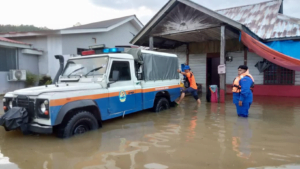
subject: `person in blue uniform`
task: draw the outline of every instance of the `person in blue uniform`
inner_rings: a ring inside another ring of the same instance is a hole
[[[248,67],[244,65],[242,65],[238,67],[238,76],[234,79],[232,93],[233,91],[233,102],[236,106],[238,116],[244,117],[248,117],[249,110],[251,105],[253,101],[253,93],[252,93],[254,85],[254,80],[252,76],[249,73]]]

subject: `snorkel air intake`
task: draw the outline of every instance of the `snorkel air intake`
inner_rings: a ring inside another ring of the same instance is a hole
[[[53,85],[54,84],[58,81],[59,76],[62,74],[64,66],[64,57],[61,55],[55,55],[55,58],[59,60],[59,62],[60,66],[58,71],[53,81]]]

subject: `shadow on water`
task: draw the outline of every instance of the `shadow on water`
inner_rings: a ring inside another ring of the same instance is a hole
[[[103,128],[83,135],[64,140],[58,139],[52,135],[48,136],[41,135],[23,136],[19,131],[7,132],[0,128],[0,168],[13,169],[23,168],[40,169],[72,168],[77,169],[115,169],[170,168],[196,169],[201,168],[237,169],[246,168],[261,169],[265,166],[279,166],[291,164],[300,162],[299,130],[300,126],[300,112],[299,99],[283,98],[256,97],[251,109],[249,118],[240,118],[236,116],[235,108],[229,95],[225,104],[203,102],[201,106],[197,106],[192,97],[186,98],[181,106],[159,113],[145,111],[115,119],[104,122]]]

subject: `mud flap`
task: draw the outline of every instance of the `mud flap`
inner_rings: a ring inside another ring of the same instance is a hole
[[[13,107],[4,114],[0,119],[0,125],[4,127],[6,131],[16,130],[17,129],[21,129],[21,130],[24,134],[28,134],[29,133],[28,128],[28,123],[29,119],[27,110],[24,108],[17,107]]]

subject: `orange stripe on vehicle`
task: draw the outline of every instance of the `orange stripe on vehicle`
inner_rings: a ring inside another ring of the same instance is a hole
[[[82,96],[67,98],[59,99],[55,100],[51,100],[50,102],[50,106],[58,106],[63,105],[69,102],[81,100],[90,99],[94,100],[97,99],[106,98],[108,97],[108,93],[106,93],[102,94],[92,95]]]
[[[172,85],[174,86],[169,86],[159,87],[147,89],[142,89],[143,91],[143,93],[151,92],[156,91],[160,91],[170,89],[178,88],[181,86],[179,85]]]
[[[142,89],[137,89],[136,91],[135,89],[135,94],[138,93],[142,93]]]
[[[70,97],[61,99],[53,100],[50,101],[50,106],[60,106],[70,102],[81,100],[91,99],[92,100],[100,99],[104,98],[113,97],[119,96],[119,92],[115,92],[111,93],[107,93],[92,95],[82,96],[74,97]],[[175,85],[173,86],[158,87],[156,88],[144,89],[130,90],[126,91],[126,94],[129,94],[129,92],[134,92],[134,94],[141,93],[145,93],[149,92],[165,90],[170,89],[178,88],[181,86],[179,85]]]

